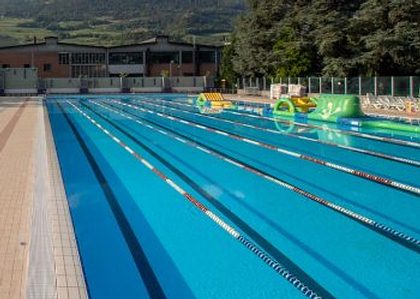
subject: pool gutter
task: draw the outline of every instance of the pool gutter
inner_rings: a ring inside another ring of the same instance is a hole
[[[31,231],[28,265],[28,276],[26,294],[29,299],[48,298],[71,298],[80,299],[89,298],[83,273],[82,266],[64,187],[49,120],[47,109],[40,98],[40,105],[43,105],[37,132],[37,141],[35,147],[34,188]]]

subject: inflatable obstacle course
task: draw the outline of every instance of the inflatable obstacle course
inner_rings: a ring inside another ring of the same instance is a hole
[[[273,110],[275,116],[285,117],[302,118],[309,120],[337,123],[343,125],[354,126],[373,129],[379,129],[403,131],[415,133],[420,133],[420,127],[387,120],[376,119],[370,118],[364,114],[361,108],[360,98],[352,95],[326,95],[322,94],[318,99],[298,97],[300,98],[280,98],[276,103]],[[311,113],[309,110],[315,108]]]
[[[418,134],[420,134],[420,126],[412,125],[398,122],[394,121],[379,119],[366,118],[364,119],[350,119],[350,121],[356,126],[365,128],[369,129],[384,130],[403,131]],[[342,119],[341,122],[342,122],[348,119]],[[407,135],[411,137],[413,135]]]
[[[201,93],[197,99],[195,103],[199,106],[204,106],[214,108],[231,108],[232,106],[232,102],[230,101],[225,100],[222,94],[220,93]]]
[[[341,118],[356,118],[365,117],[365,116],[361,109],[360,98],[356,96],[348,95],[321,95],[318,101],[317,107],[313,112],[308,114],[308,119],[323,121],[333,122],[337,122]]]
[[[317,102],[314,98],[306,97],[296,97],[292,96],[291,98],[280,98],[276,104],[274,108],[275,114],[285,116],[293,116],[297,112],[308,113],[311,108],[315,108],[317,106]]]

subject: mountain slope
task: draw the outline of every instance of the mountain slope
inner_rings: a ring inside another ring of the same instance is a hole
[[[167,34],[179,39],[191,40],[192,35],[198,35],[197,41],[212,43],[221,43],[224,35],[232,30],[234,20],[236,16],[245,10],[245,0],[105,0],[0,0],[0,44],[19,43],[30,41],[36,35],[48,33],[57,35],[62,39],[67,41],[93,44],[110,45],[135,42],[157,34]]]

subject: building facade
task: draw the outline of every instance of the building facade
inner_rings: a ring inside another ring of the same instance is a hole
[[[173,77],[178,76],[213,76],[217,74],[219,65],[221,49],[213,46],[201,45],[171,41],[168,36],[159,36],[134,45],[130,45],[111,47],[102,47],[82,45],[59,42],[57,37],[46,37],[44,42],[5,47],[0,48],[0,68],[36,68],[40,78],[55,78],[106,77],[130,77],[167,76]]]

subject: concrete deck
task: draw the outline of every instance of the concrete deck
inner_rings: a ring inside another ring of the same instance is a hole
[[[65,195],[46,111],[41,98],[0,98],[0,298],[88,298],[67,201]]]

